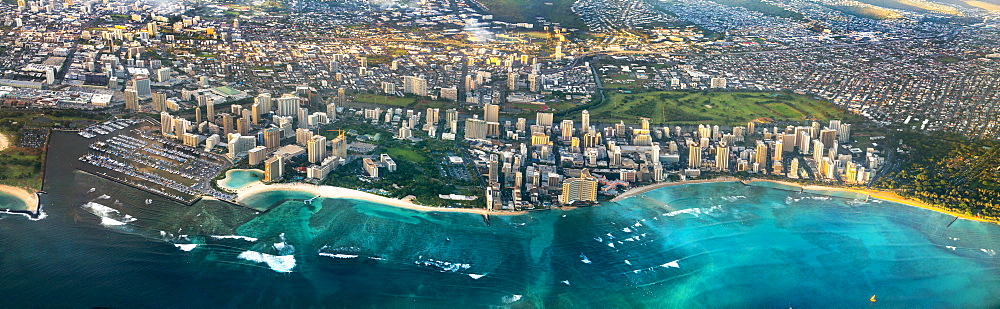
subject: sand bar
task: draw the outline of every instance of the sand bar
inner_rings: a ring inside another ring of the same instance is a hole
[[[18,187],[4,185],[0,185],[0,192],[6,193],[14,196],[22,200],[26,205],[26,210],[34,213],[38,211],[39,200],[35,192],[31,190]]]
[[[485,209],[469,208],[456,208],[434,207],[419,205],[405,200],[387,197],[347,188],[328,186],[319,186],[310,184],[300,183],[262,184],[258,182],[244,188],[236,190],[237,195],[236,202],[240,203],[248,197],[257,194],[273,191],[297,191],[306,192],[329,198],[341,198],[362,200],[372,202],[408,209],[427,212],[457,212],[477,214],[502,215],[519,215],[527,213],[526,211],[489,211]]]

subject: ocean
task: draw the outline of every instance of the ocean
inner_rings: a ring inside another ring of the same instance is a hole
[[[203,201],[187,206],[75,170],[81,138],[65,133],[53,133],[53,144],[67,149],[50,152],[43,207],[46,218],[35,222],[18,215],[0,215],[0,307],[128,306],[133,307],[551,307],[556,308],[663,307],[998,307],[1000,302],[1000,225],[967,221],[931,211],[888,202],[811,194],[730,182],[667,187],[616,202],[571,210],[540,211],[518,216],[491,216],[488,224],[480,214],[421,212],[356,200],[323,198],[306,205],[310,194],[290,191],[265,193],[249,199],[247,208],[216,201]]]

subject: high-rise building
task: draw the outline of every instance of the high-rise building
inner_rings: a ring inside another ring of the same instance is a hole
[[[169,113],[165,112],[161,112],[160,114],[161,130],[161,134],[165,135],[169,134],[173,134],[173,122],[174,124],[173,118]]]
[[[277,108],[277,115],[282,116],[296,116],[299,110],[300,100],[297,96],[290,94],[286,94],[280,98],[276,98]]]
[[[425,119],[426,124],[433,126],[437,125],[440,119],[440,109],[436,108],[427,108],[426,112]]]
[[[540,112],[536,113],[536,125],[551,127],[553,124],[553,114],[551,113],[545,113]]]
[[[457,133],[458,122],[459,118],[458,111],[454,108],[446,110],[446,122],[449,129],[449,133]]]
[[[215,121],[215,117],[214,100],[206,100],[206,120],[210,122],[214,122]]]
[[[346,138],[342,135],[332,139],[330,143],[331,145],[331,155],[343,159],[347,157],[347,147]]]
[[[319,135],[314,135],[308,142],[307,149],[309,162],[316,164],[324,160],[327,156],[327,140],[325,136]]]
[[[140,109],[138,93],[133,89],[125,89],[124,93],[125,105],[125,109],[133,111],[137,111]]]
[[[465,139],[485,139],[487,135],[487,123],[481,119],[475,118],[467,118],[465,125]]]
[[[307,146],[307,143],[312,139],[314,135],[313,131],[309,130],[310,129],[298,128],[300,129],[296,129],[296,144],[303,146]]]
[[[754,162],[762,169],[766,169],[767,165],[768,155],[768,145],[762,141],[757,141],[755,149],[755,153]]]
[[[268,153],[277,150],[280,146],[281,135],[281,131],[277,128],[273,128],[268,128],[263,130],[263,135],[264,145],[267,149]]]
[[[143,75],[140,75],[133,80],[135,90],[139,96],[143,98],[147,98],[151,96],[151,84],[149,78]]]
[[[335,103],[328,103],[326,107],[326,113],[329,120],[332,121],[337,118],[337,107]]]
[[[724,172],[728,171],[730,166],[729,160],[730,154],[730,150],[728,146],[721,145],[716,148],[716,167]]]
[[[837,141],[837,131],[830,129],[824,129],[820,131],[820,141],[824,144],[825,149],[829,149],[834,146]]]
[[[283,174],[284,165],[283,164],[283,158],[279,156],[274,156],[264,161],[265,167],[265,171],[263,181],[268,182],[273,182],[277,180],[282,178]]]
[[[223,133],[226,134],[235,133],[233,119],[232,115],[231,115],[227,113],[221,113],[219,119],[219,123],[222,127],[223,129]]]
[[[427,81],[422,78],[414,76],[403,76],[404,84],[404,92],[414,94],[418,96],[428,96],[427,87]]]
[[[587,169],[582,169],[580,177],[566,179],[563,183],[562,187],[561,202],[564,204],[571,204],[575,202],[592,202],[596,201],[597,195],[597,179],[591,175]]]
[[[569,140],[573,135],[574,125],[572,120],[567,119],[562,121],[560,126],[561,138],[565,140]]]
[[[272,98],[270,93],[262,93],[255,97],[254,100],[255,104],[259,104],[259,114],[257,115],[262,115],[270,113],[273,109]]]
[[[688,168],[695,169],[700,168],[702,164],[702,148],[696,143],[692,142],[688,144],[689,151],[688,156]]]
[[[588,110],[583,110],[581,114],[581,133],[586,134],[590,132],[590,115]]]
[[[156,111],[161,112],[166,111],[166,105],[167,107],[166,98],[166,93],[157,92],[152,94],[152,99],[153,109]]]
[[[254,166],[261,164],[265,159],[268,152],[266,146],[256,146],[256,147],[248,151],[248,161],[249,165]]]
[[[825,154],[824,151],[824,144],[819,140],[813,140],[813,148],[812,146],[813,158],[814,160],[818,165],[820,161],[821,161]]]
[[[484,105],[484,120],[488,122],[499,122],[499,105],[491,104],[488,103]]]

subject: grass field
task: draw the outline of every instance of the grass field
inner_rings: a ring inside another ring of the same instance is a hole
[[[44,153],[41,149],[27,148],[22,148],[14,146],[0,152],[0,184],[31,188],[35,190],[41,190],[42,178],[41,167]],[[0,132],[0,134],[4,134],[10,138],[9,140],[12,144],[16,144],[16,135],[9,132]]]
[[[631,94],[614,93],[610,95],[608,101],[590,110],[592,121],[607,122],[625,121],[633,124],[640,117],[648,117],[653,124],[698,124],[743,125],[748,121],[760,118],[770,118],[776,121],[802,121],[808,119],[817,119],[823,121],[834,119],[840,119],[850,122],[858,119],[856,116],[830,103],[817,100],[805,96],[780,93],[699,92],[651,92],[647,93]]]
[[[368,103],[382,104],[401,107],[407,107],[419,110],[419,109],[434,108],[451,108],[457,106],[454,102],[437,100],[429,100],[416,98],[391,96],[371,94],[359,94],[354,97],[354,101]]]

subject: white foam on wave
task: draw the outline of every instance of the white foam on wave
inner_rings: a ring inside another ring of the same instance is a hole
[[[613,243],[608,243],[608,246],[612,248],[616,247],[615,246],[615,244]]]
[[[946,248],[951,250],[954,251],[958,248],[954,246],[945,246]]]
[[[747,196],[725,196],[720,198],[728,202],[732,202],[742,198],[743,199],[747,198],[745,197]]]
[[[92,193],[96,191],[96,188],[93,187],[89,189],[88,192],[88,193]]]
[[[522,295],[520,295],[514,294],[516,295],[506,296],[502,298],[503,302],[509,304],[515,302],[516,302],[521,299],[522,299]]]
[[[199,245],[197,244],[174,244],[174,246],[175,246],[181,250],[184,251],[188,252],[191,251]]]
[[[568,280],[564,280],[560,282],[564,284],[568,286],[570,286],[571,285],[569,281]]]
[[[675,260],[670,262],[662,264],[659,266],[666,268],[680,268],[679,264],[679,260]]]
[[[216,236],[211,236],[212,238],[217,239],[239,239],[244,240],[250,242],[257,242],[258,240],[257,238],[244,236],[236,235],[214,235]]]
[[[356,255],[342,254],[322,253],[317,253],[321,256],[325,256],[333,258],[348,259],[358,258],[360,256]]]
[[[111,198],[111,197],[105,194],[100,195],[97,199],[99,199],[106,200]]]
[[[85,208],[89,212],[101,218],[101,224],[107,226],[119,226],[124,225],[130,222],[136,221],[137,219],[127,214],[124,214],[113,208],[100,204],[92,202],[88,202],[81,207]]]
[[[471,264],[450,262],[432,259],[429,259],[425,261],[415,261],[415,264],[418,265],[435,268],[442,272],[457,272],[471,268]]]
[[[695,208],[690,208],[686,209],[678,210],[662,214],[663,216],[667,216],[672,217],[683,214],[689,214],[693,215],[697,217],[702,213],[701,209]]]
[[[624,260],[624,263],[628,265],[632,265],[632,263],[628,260]]]
[[[996,254],[995,250],[991,249],[987,249],[983,248],[985,249],[981,249],[979,250],[987,254],[992,257],[992,256],[996,256]]]
[[[264,263],[268,265],[268,267],[277,272],[282,273],[288,273],[292,271],[296,265],[296,261],[293,255],[285,255],[279,256],[262,253],[254,251],[245,251],[238,255],[239,259],[260,263]]]
[[[633,231],[630,228],[626,227],[627,228],[623,228],[622,231],[626,233],[630,233]]]
[[[477,280],[487,275],[485,274],[468,274],[471,278]]]
[[[586,264],[590,264],[593,262],[590,259],[583,254],[580,255],[581,259],[581,263],[582,262]]]

